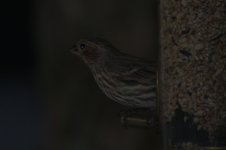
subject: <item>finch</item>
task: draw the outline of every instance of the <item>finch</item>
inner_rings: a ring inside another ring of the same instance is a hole
[[[94,38],[92,39],[82,39],[77,42],[73,47],[71,52],[81,57],[83,61],[87,64],[91,71],[94,78],[100,89],[104,92],[106,96],[115,101],[123,105],[129,106],[133,108],[156,108],[157,90],[157,67],[155,62],[147,61],[137,57],[124,53],[120,51],[116,48],[109,42],[105,40],[98,38]]]

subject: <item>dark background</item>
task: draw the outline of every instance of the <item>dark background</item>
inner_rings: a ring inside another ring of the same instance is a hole
[[[22,150],[41,149],[44,143],[45,125],[44,117],[45,109],[44,101],[40,97],[38,86],[36,86],[37,66],[37,59],[35,47],[36,47],[35,43],[34,16],[34,8],[35,6],[33,2],[29,0],[19,1],[2,1],[0,6],[1,8],[1,34],[0,75],[0,149],[5,150]]]
[[[119,117],[118,115],[119,111],[126,108],[110,100],[99,90],[92,77],[87,67],[81,60],[70,53],[69,49],[74,42],[83,36],[90,37],[101,37],[110,41],[121,50],[128,53],[148,59],[157,59],[158,35],[157,2],[153,0],[55,0],[24,1],[4,1],[1,5],[1,37],[1,79],[0,109],[1,113],[0,128],[0,149],[54,149],[99,150],[139,150],[158,149],[159,139],[155,132],[150,129],[146,130],[142,129],[126,129],[121,126]]]

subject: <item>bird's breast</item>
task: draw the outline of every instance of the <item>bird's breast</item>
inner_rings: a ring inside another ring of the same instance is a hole
[[[94,73],[94,77],[98,85],[103,92],[111,99],[115,101],[124,105],[127,105],[135,107],[148,107],[152,106],[152,108],[155,104],[156,96],[156,85],[152,83],[142,84],[141,85],[138,81],[132,80],[127,80],[123,78],[117,77],[110,74],[112,73],[101,71],[103,72]]]

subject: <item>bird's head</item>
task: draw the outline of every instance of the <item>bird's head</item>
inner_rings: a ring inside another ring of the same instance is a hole
[[[82,39],[75,43],[75,44],[71,50],[73,54],[79,55],[86,63],[90,64],[94,64],[101,60],[103,60],[108,53],[110,52],[113,47],[109,42],[102,39],[96,38],[94,39]]]

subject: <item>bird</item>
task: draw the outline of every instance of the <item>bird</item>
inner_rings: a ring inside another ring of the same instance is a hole
[[[113,44],[106,40],[101,38],[85,38],[75,42],[71,50],[72,53],[81,57],[83,61],[87,64],[96,82],[99,87],[105,94],[109,98],[123,105],[133,108],[141,108],[156,109],[157,91],[157,66],[155,61],[148,61],[143,59],[123,52],[119,50]]]

